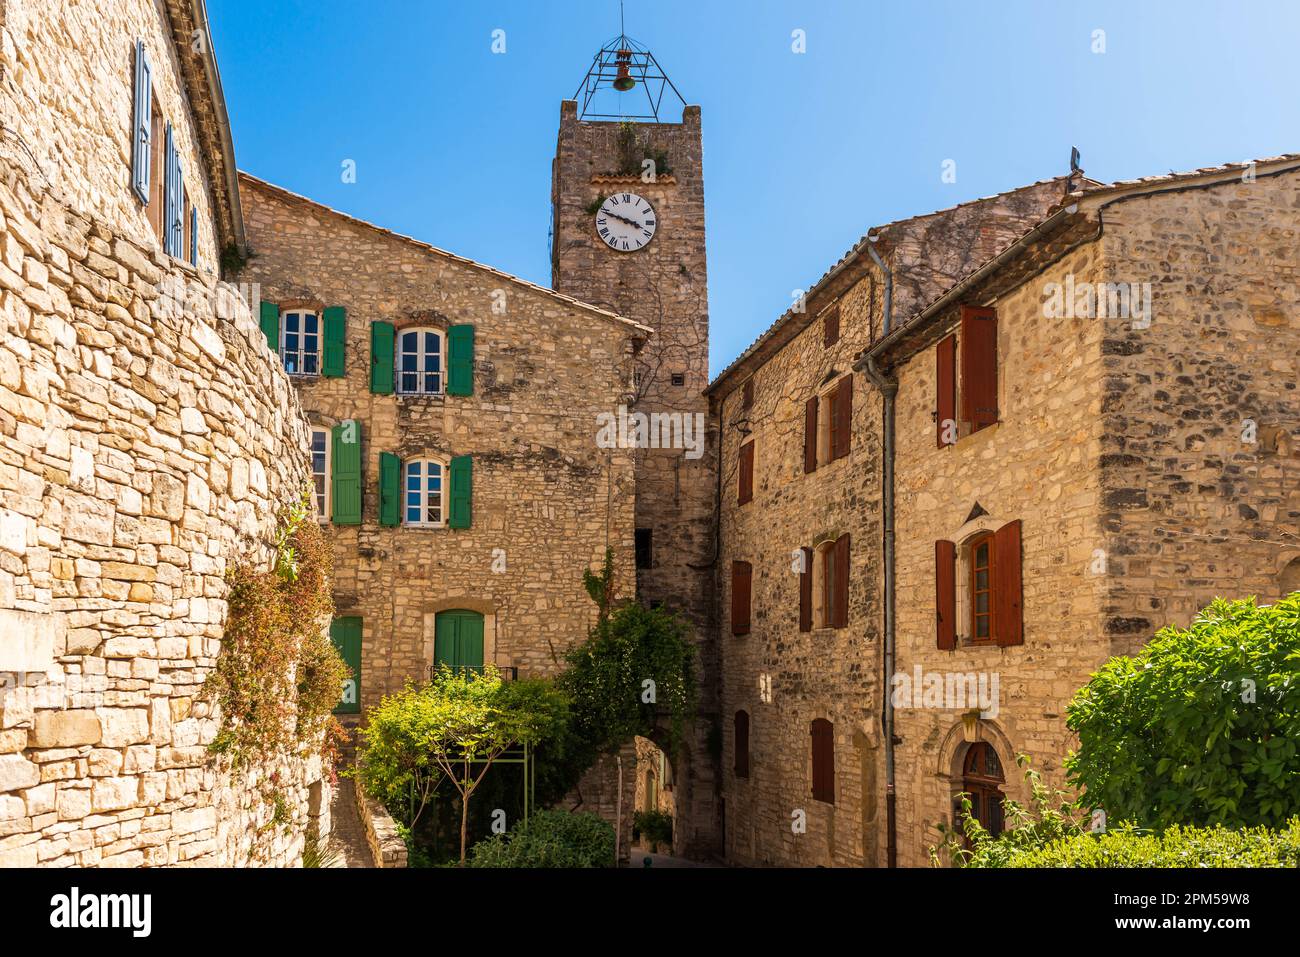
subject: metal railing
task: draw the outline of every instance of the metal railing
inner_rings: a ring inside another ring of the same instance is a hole
[[[451,666],[435,664],[428,668],[429,680],[432,681],[437,672],[444,668],[451,670],[455,674],[475,673],[483,676],[489,666],[485,665],[474,666],[470,665]],[[518,681],[518,666],[493,666],[503,680],[512,681]]]

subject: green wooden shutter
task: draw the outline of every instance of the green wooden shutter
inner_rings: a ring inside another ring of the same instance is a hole
[[[380,524],[384,526],[398,526],[401,520],[401,461],[399,456],[385,452],[380,454],[379,467],[379,510]]]
[[[461,610],[439,612],[435,619],[435,635],[434,664],[438,666],[445,665],[453,670],[469,669],[482,672],[484,664],[484,617],[476,612]]]
[[[333,711],[338,714],[355,714],[360,712],[361,655],[362,621],[361,617],[343,617],[332,620],[330,628],[330,638],[351,672],[351,677],[344,680],[341,699]]]
[[[470,528],[472,519],[472,462],[470,456],[456,456],[450,460],[450,505],[448,527],[455,529]]]
[[[260,327],[267,339],[268,345],[272,352],[278,354],[280,309],[276,303],[261,300],[260,307]]]
[[[394,390],[394,353],[395,339],[394,328],[391,323],[376,321],[371,323],[371,353],[372,357],[370,389],[372,393],[383,394],[392,394]]]
[[[345,357],[346,309],[340,306],[330,306],[323,310],[323,350],[322,375],[326,377],[343,377],[345,373]]]
[[[448,331],[448,348],[446,393],[450,395],[467,396],[473,394],[474,338],[474,327],[470,325],[452,325]]]
[[[362,501],[361,470],[361,424],[355,421],[346,421],[332,428],[331,475],[332,519],[336,525],[361,525]]]

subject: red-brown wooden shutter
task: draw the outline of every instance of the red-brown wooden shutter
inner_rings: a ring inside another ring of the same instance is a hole
[[[732,561],[732,572],[731,619],[733,636],[748,634],[750,630],[750,615],[752,568],[750,562]]]
[[[847,627],[848,621],[849,573],[850,557],[850,535],[846,532],[836,540],[834,547],[834,563],[835,571],[831,613],[831,626],[837,628]]]
[[[853,376],[849,374],[842,378],[837,385],[837,392],[835,405],[834,444],[831,454],[832,461],[848,454],[851,442]]]
[[[817,432],[818,398],[815,394],[807,400],[805,414],[804,470],[806,475],[815,471],[817,467]]]
[[[751,501],[753,497],[753,478],[754,444],[752,440],[740,447],[738,473],[738,505],[742,505]]]
[[[937,385],[936,406],[936,443],[939,448],[946,445],[944,434],[950,423],[955,437],[956,411],[956,336],[950,335],[938,343],[936,354],[936,381]]]
[[[962,416],[976,430],[998,421],[997,395],[998,390],[996,313],[993,309],[962,306],[961,311],[961,326]]]
[[[808,547],[802,547],[803,563],[803,570],[800,576],[799,589],[799,632],[808,632],[812,630],[813,618],[813,571],[814,551]]]
[[[1021,522],[1017,520],[1003,526],[994,533],[994,563],[993,586],[994,626],[997,643],[1002,646],[1023,644]]]
[[[742,710],[735,713],[734,721],[735,743],[735,764],[734,769],[736,777],[749,778],[749,730],[750,720],[747,712]]]
[[[953,542],[944,540],[935,542],[935,558],[937,647],[942,650],[953,650],[956,644],[956,569],[955,560],[956,550]]]
[[[811,728],[812,750],[812,790],[814,799],[833,804],[835,799],[834,755],[834,736],[833,725],[826,719],[818,718],[812,722]]]
[[[826,313],[824,320],[824,347],[828,347],[835,344],[840,339],[840,311],[838,305]]]

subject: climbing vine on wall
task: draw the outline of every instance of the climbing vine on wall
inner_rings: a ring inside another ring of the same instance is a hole
[[[327,636],[327,623],[334,610],[330,591],[331,551],[311,513],[310,499],[305,498],[283,512],[278,523],[274,552],[268,567],[241,561],[228,571],[228,612],[221,654],[205,686],[204,696],[219,705],[222,724],[210,750],[230,756],[237,766],[278,753],[298,750],[310,753],[324,746],[326,728],[349,670]]]

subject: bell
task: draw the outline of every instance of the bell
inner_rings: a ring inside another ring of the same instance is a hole
[[[621,92],[630,91],[635,85],[635,81],[630,74],[629,65],[631,50],[620,50],[617,54],[617,61],[618,69],[617,76],[613,83],[613,88]]]

